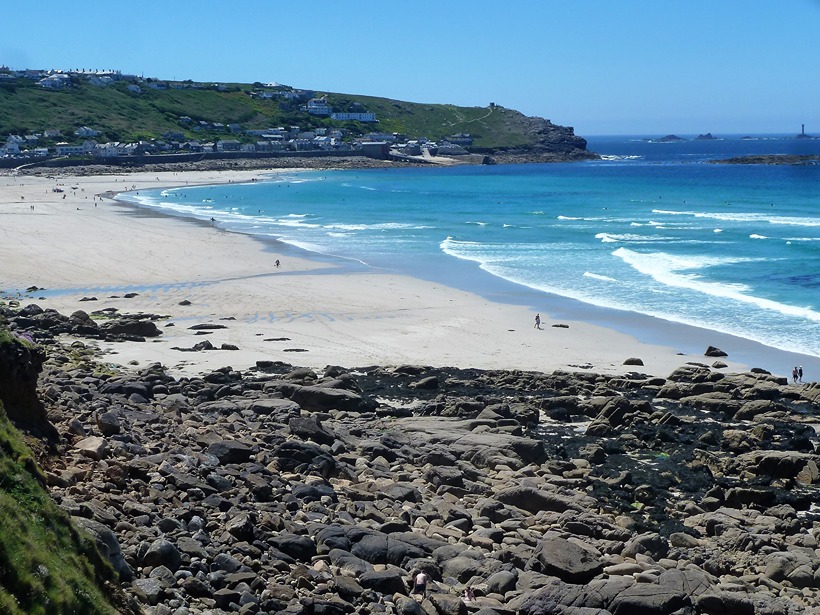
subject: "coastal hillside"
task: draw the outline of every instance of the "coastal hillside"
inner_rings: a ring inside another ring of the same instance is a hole
[[[587,141],[574,135],[574,130],[491,103],[484,107],[463,107],[445,104],[416,103],[376,97],[296,89],[278,84],[205,84],[188,81],[169,82],[117,74],[99,76],[73,73],[45,76],[0,71],[0,135],[38,135],[38,139],[22,146],[52,145],[58,141],[79,142],[90,137],[99,142],[135,142],[157,140],[195,140],[202,142],[229,139],[253,144],[272,126],[329,134],[339,130],[345,140],[396,133],[408,139],[454,140],[471,151],[486,153],[499,151],[561,153],[583,157]]]

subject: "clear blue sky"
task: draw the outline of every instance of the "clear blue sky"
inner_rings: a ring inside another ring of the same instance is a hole
[[[8,1],[0,11],[4,22],[0,45],[0,63],[16,68],[109,68],[158,78],[248,82],[273,81],[308,89],[374,95],[412,101],[484,106],[491,102],[575,127],[577,134],[797,133],[802,122],[812,134],[820,134],[820,0],[451,0],[308,2],[261,0],[143,0],[139,2],[84,0]]]

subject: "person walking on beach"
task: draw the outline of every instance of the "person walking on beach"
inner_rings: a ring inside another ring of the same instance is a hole
[[[536,314],[535,319],[535,321],[534,328],[541,330],[541,323],[540,314]]]
[[[414,582],[413,595],[421,595],[422,599],[426,598],[427,584],[429,579],[428,575],[424,571],[420,571],[415,577]]]

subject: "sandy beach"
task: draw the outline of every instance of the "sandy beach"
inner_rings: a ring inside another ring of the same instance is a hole
[[[624,333],[584,322],[553,318],[541,311],[542,329],[534,329],[535,312],[523,306],[495,303],[477,295],[409,277],[370,271],[352,271],[338,263],[315,259],[288,246],[220,230],[207,223],[146,213],[112,199],[117,192],[162,187],[248,181],[266,176],[260,170],[135,173],[76,177],[55,172],[51,176],[0,174],[0,287],[6,297],[69,314],[77,310],[92,312],[116,307],[119,313],[153,313],[168,317],[158,323],[164,334],[156,340],[100,344],[110,363],[140,365],[158,362],[179,373],[196,373],[228,365],[242,370],[263,359],[313,367],[418,364],[443,366],[548,371],[562,369],[609,373],[641,372],[665,377],[688,360],[711,364],[709,356],[679,354],[677,348],[644,344]],[[216,348],[226,343],[239,350],[182,351],[207,338]],[[204,334],[188,327],[200,324],[223,325]],[[644,366],[623,365],[630,356],[642,359]],[[748,367],[728,358],[729,372]],[[19,293],[32,285],[44,290]]]

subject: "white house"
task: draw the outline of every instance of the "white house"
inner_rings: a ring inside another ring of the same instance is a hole
[[[62,136],[61,133],[62,132],[58,129],[47,129],[43,131],[43,134],[44,138],[54,138]]]
[[[240,151],[241,147],[241,143],[236,140],[219,140],[216,144],[216,151],[220,152],[227,151]]]
[[[70,76],[65,74],[54,74],[41,79],[37,83],[39,86],[50,89],[60,89],[70,85]]]
[[[93,152],[94,157],[109,158],[118,157],[120,153],[119,143],[109,142],[104,144],[97,144]]]
[[[109,75],[92,75],[87,78],[90,84],[97,86],[107,86],[113,83],[114,79]]]
[[[97,137],[100,133],[99,131],[92,129],[86,126],[83,126],[74,131],[74,135],[80,137]]]
[[[304,139],[299,138],[293,139],[289,142],[290,149],[295,150],[307,150],[312,149],[313,145],[311,139]]]
[[[326,136],[316,136],[312,141],[315,148],[327,150],[332,149],[334,145],[332,137]]]
[[[94,151],[97,144],[93,141],[88,141],[88,140],[79,145],[71,145],[64,143],[57,144],[55,148],[57,155],[63,156],[80,155],[88,154]]]
[[[374,113],[370,112],[344,112],[340,113],[331,113],[330,115],[331,119],[341,121],[347,121],[376,122],[376,117]]]
[[[329,116],[332,112],[332,107],[327,102],[325,98],[315,98],[308,101],[306,109],[309,114],[319,116]]]

